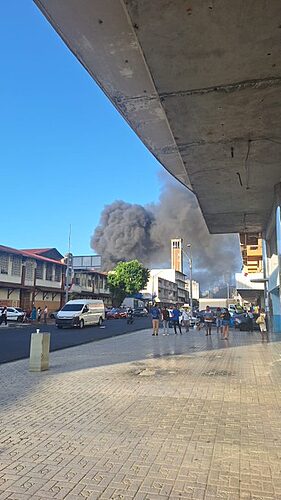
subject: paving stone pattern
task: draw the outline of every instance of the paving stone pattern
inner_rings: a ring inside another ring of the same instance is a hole
[[[188,334],[152,337],[149,330],[134,333],[52,353],[50,371],[42,373],[28,373],[28,360],[1,365],[0,470],[0,500],[51,499],[81,500],[86,499],[266,499],[281,499],[281,393],[281,346],[278,336],[269,338],[269,342],[262,342],[258,333],[231,332],[229,342],[223,341],[214,333],[210,339],[201,332],[193,331]]]

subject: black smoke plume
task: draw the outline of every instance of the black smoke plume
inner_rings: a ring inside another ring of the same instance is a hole
[[[183,238],[185,244],[192,243],[193,263],[193,278],[198,280],[203,288],[211,288],[220,282],[229,281],[231,275],[241,269],[241,262],[238,236],[233,234],[223,235],[213,235],[209,233],[195,197],[190,191],[164,174],[163,189],[158,203],[144,206],[117,201],[105,207],[101,215],[100,222],[91,239],[91,247],[102,256],[104,270],[108,270],[115,266],[117,262],[129,260],[136,258],[148,267],[170,267],[170,238]],[[188,274],[188,262],[186,258],[184,271]]]

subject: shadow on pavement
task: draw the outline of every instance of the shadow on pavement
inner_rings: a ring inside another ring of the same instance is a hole
[[[31,392],[44,391],[47,387],[49,378],[57,377],[60,384],[59,375],[68,372],[70,377],[80,370],[93,370],[93,381],[94,379],[94,371],[99,368],[119,364],[140,362],[144,363],[150,360],[164,358],[174,359],[175,365],[177,356],[194,357],[212,351],[222,351],[244,346],[253,346],[258,344],[266,346],[273,342],[280,342],[281,336],[269,334],[268,341],[263,342],[259,332],[250,333],[231,330],[228,341],[222,340],[220,334],[213,333],[211,337],[206,337],[204,331],[193,330],[182,335],[172,333],[168,336],[164,336],[160,333],[158,337],[151,337],[151,330],[142,330],[135,332],[85,344],[50,353],[50,367],[48,371],[37,373],[29,373],[28,368],[28,359],[0,365],[1,387],[1,408],[16,406],[19,401],[24,405],[24,400]]]

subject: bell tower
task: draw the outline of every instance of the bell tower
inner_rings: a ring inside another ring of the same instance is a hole
[[[171,267],[177,271],[181,272],[182,274],[183,270],[183,253],[182,249],[183,243],[183,239],[179,238],[177,239],[171,239]]]

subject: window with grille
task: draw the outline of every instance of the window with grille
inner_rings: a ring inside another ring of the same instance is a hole
[[[37,262],[36,274],[36,278],[39,279],[43,279],[43,276],[44,266],[43,262]]]
[[[48,263],[46,266],[46,280],[51,281],[53,280],[53,265]]]
[[[9,257],[8,254],[2,253],[0,255],[0,273],[3,274],[8,274]]]
[[[11,274],[14,276],[20,276],[21,272],[21,258],[16,256],[13,256],[12,259],[12,267]]]
[[[61,280],[61,270],[60,266],[55,266],[55,280],[56,282],[60,282]]]
[[[25,276],[27,280],[32,281],[33,279],[33,269],[34,271],[33,262],[31,261],[26,261],[26,267]]]

